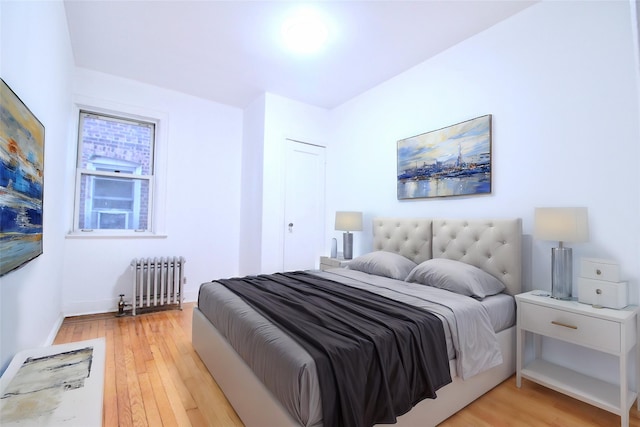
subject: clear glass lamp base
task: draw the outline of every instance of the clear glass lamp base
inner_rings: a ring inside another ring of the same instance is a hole
[[[559,247],[557,248],[552,248],[552,298],[564,300],[568,300],[572,298],[572,248]]]

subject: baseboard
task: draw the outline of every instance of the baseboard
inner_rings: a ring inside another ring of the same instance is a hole
[[[113,299],[93,301],[80,301],[63,304],[63,317],[77,316],[115,312],[118,312],[118,305],[119,297]],[[193,302],[197,301],[198,295],[198,290],[190,292],[185,292],[183,302]],[[130,303],[132,301],[125,299],[126,303]]]
[[[61,327],[64,320],[65,315],[64,317],[63,313],[60,313],[52,329],[49,334],[45,343],[44,342],[44,346],[52,346],[58,333]]]
[[[187,291],[185,289],[184,296],[184,302],[196,302],[198,298],[199,290],[199,288],[195,290]]]
[[[118,308],[118,303],[119,297],[111,299],[92,301],[77,301],[69,303],[63,303],[63,313],[65,317],[98,314],[112,312],[116,312]]]

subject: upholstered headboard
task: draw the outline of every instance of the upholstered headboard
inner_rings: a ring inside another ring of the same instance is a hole
[[[436,219],[414,218],[375,218],[373,222],[373,249],[397,253],[419,263],[431,258],[444,258],[458,260],[475,266],[500,279],[505,285],[509,294],[514,295],[520,293],[522,288],[521,278],[522,228],[521,219]]]

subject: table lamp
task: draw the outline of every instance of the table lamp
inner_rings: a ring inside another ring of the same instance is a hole
[[[351,231],[362,231],[362,212],[336,212],[335,225],[335,230],[344,231],[343,236],[343,255],[344,259],[349,260],[353,258],[353,235]]]
[[[571,299],[573,270],[572,255],[572,249],[564,246],[564,242],[586,242],[588,238],[588,229],[587,208],[581,207],[558,208],[535,208],[535,217],[534,236],[541,240],[555,240],[559,242],[558,247],[552,248],[552,297],[558,299]]]

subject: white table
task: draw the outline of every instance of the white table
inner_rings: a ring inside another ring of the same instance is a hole
[[[637,392],[629,390],[627,365],[631,351],[638,341],[638,307],[630,306],[621,310],[597,308],[571,300],[560,300],[545,296],[539,296],[540,291],[533,291],[516,296],[517,308],[517,343],[516,376],[517,387],[521,387],[521,379],[525,378],[593,405],[621,416],[621,426],[626,427],[629,422],[629,411],[637,397]],[[613,355],[619,358],[619,385],[609,383],[544,360],[541,356],[542,336],[550,337]],[[535,358],[531,361],[525,361],[525,349],[526,331],[534,335]],[[637,376],[636,383],[640,385],[640,369],[636,369]],[[630,363],[637,363],[637,358]]]
[[[332,268],[343,268],[347,266],[352,260],[347,260],[343,258],[334,258],[323,256],[320,259],[320,270],[326,270]]]

